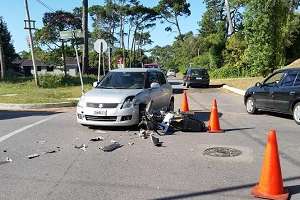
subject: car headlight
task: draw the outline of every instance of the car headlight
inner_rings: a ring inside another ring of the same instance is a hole
[[[82,96],[79,101],[77,105],[77,107],[79,107],[83,108],[85,105],[85,98]]]
[[[130,96],[126,98],[121,108],[121,109],[130,108],[134,106],[136,102],[135,96]]]

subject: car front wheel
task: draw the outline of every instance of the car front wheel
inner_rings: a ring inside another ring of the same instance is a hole
[[[293,117],[295,121],[299,126],[300,124],[300,102],[299,102],[294,106],[293,111]]]
[[[251,114],[255,114],[257,110],[256,107],[255,102],[253,97],[249,97],[246,102],[246,108],[247,112]]]

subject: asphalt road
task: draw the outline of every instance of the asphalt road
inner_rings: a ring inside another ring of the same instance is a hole
[[[268,113],[253,115],[246,114],[241,96],[215,88],[204,89],[200,88],[188,89],[189,104],[192,110],[199,112],[202,119],[207,123],[209,115],[210,105],[213,98],[217,98],[221,127],[227,132],[220,134],[196,133],[178,133],[160,138],[164,143],[164,147],[154,147],[149,139],[142,139],[134,134],[138,132],[133,129],[106,129],[92,130],[77,124],[75,118],[75,109],[66,109],[61,112],[16,112],[0,111],[0,196],[0,200],[27,199],[61,199],[168,199],[254,199],[250,195],[250,189],[259,179],[267,133],[272,128],[276,129],[280,153],[282,173],[285,185],[291,193],[291,199],[300,199],[300,135],[299,128],[290,117]],[[235,148],[243,152],[240,156],[228,158],[220,158],[204,156],[203,152],[206,148],[219,146]],[[102,152],[99,147],[109,143],[112,139],[122,143],[123,147],[110,153]],[[90,142],[89,139],[98,136],[105,137],[103,142]],[[180,108],[181,94],[175,94],[176,107]],[[88,145],[87,152],[73,147],[82,144]],[[29,159],[25,156],[36,153],[41,154],[39,158]],[[6,157],[10,157],[13,161],[5,164],[1,163]],[[172,81],[176,88],[178,93],[181,86]],[[55,149],[56,153],[44,153]]]

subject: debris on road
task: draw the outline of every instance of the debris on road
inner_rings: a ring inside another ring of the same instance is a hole
[[[128,143],[130,146],[134,145],[134,142],[130,142]]]
[[[36,141],[36,143],[41,144],[45,144],[47,142],[44,140],[38,140],[40,141]]]
[[[49,154],[56,153],[61,150],[56,150],[52,149],[54,150],[49,150],[45,152],[45,154]]]
[[[6,151],[8,150],[3,150],[4,153],[8,152]]]
[[[112,140],[110,145],[104,146],[105,147],[101,147],[99,148],[105,152],[110,152],[122,147],[122,146],[124,146],[119,143],[113,140]]]
[[[155,137],[154,134],[149,135],[151,136],[151,141],[153,142],[154,146],[161,147],[163,143],[164,142],[159,141],[159,138]]]
[[[28,159],[32,159],[40,156],[40,154],[32,154],[27,156]]]
[[[90,139],[90,141],[96,142],[97,141],[103,141],[105,139],[102,137],[98,137]]]
[[[75,145],[74,147],[83,151],[86,151],[88,146],[84,144],[80,145]]]
[[[140,129],[139,134],[138,133],[139,137],[141,137],[145,139],[149,138],[148,137],[148,134],[146,130],[144,129]]]
[[[4,160],[2,161],[0,161],[0,165],[12,162],[12,159],[8,157]]]

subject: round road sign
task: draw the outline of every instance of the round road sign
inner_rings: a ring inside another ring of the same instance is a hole
[[[107,42],[105,40],[101,39],[97,39],[95,43],[94,44],[94,49],[97,53],[101,53],[101,49],[102,47],[102,52],[106,52],[108,47]]]

